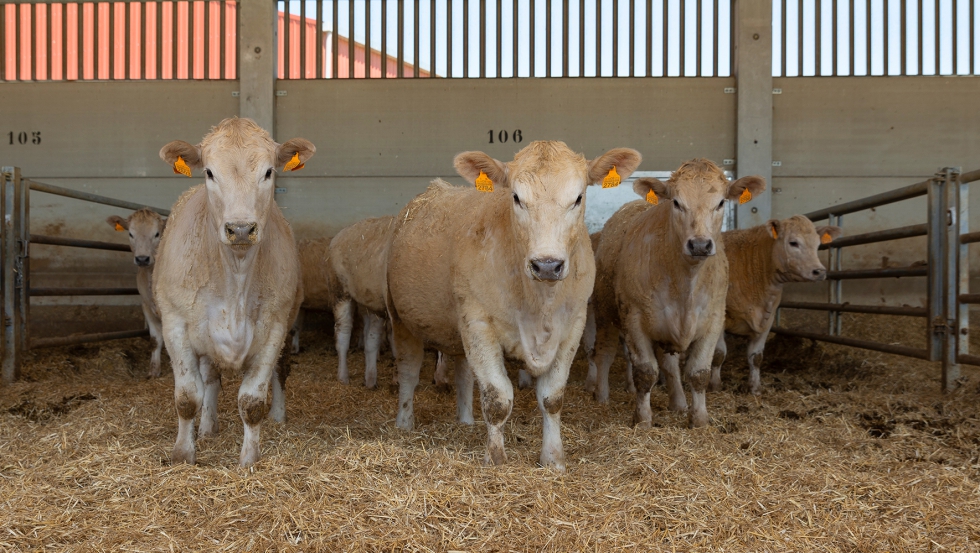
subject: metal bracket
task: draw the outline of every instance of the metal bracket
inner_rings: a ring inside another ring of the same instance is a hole
[[[782,89],[780,88],[776,88],[772,89],[772,94],[775,95],[781,95],[782,93]]]
[[[285,90],[277,90],[274,94],[278,97],[282,97],[287,96],[287,91]]]
[[[240,91],[232,91],[231,93],[232,97],[240,97]]]
[[[283,187],[278,187],[274,189],[275,194],[284,194],[288,192],[287,188]]]
[[[723,159],[723,165],[726,166],[731,166],[735,165],[736,161],[735,159]]]
[[[733,87],[725,87],[723,91],[726,94],[735,94],[737,89]]]
[[[782,164],[781,161],[773,161],[772,164],[773,167],[781,167]]]

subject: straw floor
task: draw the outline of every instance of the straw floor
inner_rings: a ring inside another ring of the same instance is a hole
[[[168,458],[176,433],[172,376],[146,381],[150,342],[141,339],[32,352],[20,382],[0,389],[0,551],[586,551],[980,551],[980,419],[980,373],[965,367],[961,388],[946,396],[939,393],[938,366],[896,357],[777,338],[770,341],[763,372],[764,393],[759,398],[744,394],[744,348],[731,348],[723,392],[708,394],[710,426],[688,430],[685,416],[667,412],[663,389],[654,390],[654,429],[642,432],[630,427],[633,399],[623,391],[622,360],[613,366],[611,403],[597,406],[583,390],[585,359],[576,360],[564,403],[563,433],[568,469],[564,475],[536,466],[542,429],[532,390],[518,391],[506,434],[509,463],[500,467],[481,467],[486,429],[455,424],[454,396],[439,394],[431,384],[432,358],[428,359],[416,402],[416,431],[395,429],[396,398],[386,386],[393,367],[385,356],[377,392],[336,382],[336,358],[326,332],[303,332],[304,351],[295,357],[287,392],[288,423],[262,426],[263,460],[248,471],[236,467],[243,429],[235,408],[238,376],[226,370],[220,404],[221,437],[198,443],[198,466],[170,466]],[[892,341],[910,340],[909,324],[885,327],[876,319],[851,317],[850,327]],[[363,377],[363,356],[352,353],[352,382]]]

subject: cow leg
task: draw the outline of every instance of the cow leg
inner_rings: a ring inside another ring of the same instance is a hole
[[[221,372],[207,356],[200,356],[199,365],[204,387],[203,402],[201,409],[201,417],[199,426],[198,438],[214,437],[219,431],[219,425],[217,411],[218,398],[221,388]]]
[[[622,345],[624,355],[626,359],[626,378],[625,387],[626,391],[632,394],[636,394],[636,389],[633,376],[633,365],[629,351],[624,341]]]
[[[487,450],[484,460],[484,464],[491,465],[500,465],[506,463],[507,458],[504,446],[503,426],[511,413],[513,405],[513,387],[504,368],[502,358],[498,367],[490,366],[479,377],[482,413],[488,429]]]
[[[563,401],[563,396],[574,354],[577,345],[573,340],[570,345],[566,345],[559,353],[554,365],[551,369],[537,378],[536,394],[539,408],[543,418],[543,431],[542,448],[540,456],[540,464],[544,467],[554,468],[561,471],[565,471],[565,461],[561,436],[560,418]]]
[[[721,391],[722,387],[721,376],[721,367],[727,355],[727,346],[724,332],[719,337],[715,348],[711,364],[711,377],[708,390],[714,392]]]
[[[597,368],[594,357],[594,353],[597,333],[594,310],[591,301],[587,308],[587,314],[586,323],[582,337],[582,341],[588,364],[588,371],[585,383],[585,392],[594,393],[596,388],[597,374]]]
[[[469,425],[474,424],[473,409],[473,400],[474,376],[471,368],[467,362],[465,355],[453,356],[454,371],[457,401],[457,420],[461,423]]]
[[[596,367],[596,379],[593,394],[594,399],[600,403],[608,402],[609,393],[608,386],[608,375],[610,367],[615,358],[616,350],[619,345],[619,331],[611,325],[605,325],[597,328],[593,356],[593,362]]]
[[[289,350],[283,348],[278,358],[277,363],[272,376],[272,400],[269,415],[275,422],[282,423],[286,422],[285,392],[286,382],[291,370],[291,354]],[[287,343],[291,341],[294,330],[292,328],[287,336]]]
[[[262,349],[254,356],[245,372],[239,391],[238,398],[239,412],[244,425],[244,433],[239,465],[246,468],[260,459],[260,426],[269,412],[268,395],[273,376],[276,371],[275,366],[286,334],[285,329],[280,326],[274,326],[269,333],[269,338]]]
[[[369,389],[375,389],[377,385],[377,361],[381,343],[382,336],[384,333],[384,320],[373,313],[368,313],[366,309],[364,317],[363,316],[365,344],[364,350],[365,354],[365,386]]]
[[[300,351],[300,333],[302,329],[305,315],[305,309],[300,308],[297,313],[293,326],[293,330],[294,332],[292,336],[291,352],[297,355]]]
[[[436,387],[437,391],[441,393],[448,393],[451,386],[448,378],[449,370],[449,356],[445,355],[440,351],[437,351],[437,357],[435,370],[433,376],[433,383]]]
[[[760,372],[764,349],[768,332],[765,332],[751,338],[747,348],[749,371],[749,390],[752,395],[761,395],[761,374]]]
[[[198,356],[192,349],[186,334],[186,327],[181,322],[166,330],[164,336],[171,359],[175,384],[175,403],[178,416],[178,431],[171,457],[172,463],[185,462],[191,464],[196,463],[196,455],[194,439],[194,420],[202,404],[204,384],[200,373]]]
[[[689,414],[689,426],[694,427],[704,427],[710,422],[706,406],[706,391],[711,375],[711,362],[718,340],[716,336],[723,333],[722,328],[717,329],[718,334],[710,333],[703,338],[694,342],[688,350],[685,366],[685,376],[691,388],[692,402]]]
[[[347,364],[347,356],[350,345],[351,336],[353,327],[352,301],[348,298],[338,302],[333,309],[335,321],[335,345],[338,356],[338,380],[344,384],[349,384],[349,376]]]
[[[163,344],[162,322],[144,303],[143,310],[148,329],[151,337],[154,343],[154,349],[151,355],[151,361],[149,375],[150,378],[158,378],[161,374],[161,359]]]
[[[424,357],[423,343],[419,340],[399,321],[392,321],[393,333],[396,356],[396,367],[399,384],[399,396],[398,413],[396,419],[396,427],[405,430],[412,430],[414,426],[414,393],[419,381],[419,376]]]
[[[518,378],[518,389],[526,389],[530,388],[533,384],[533,380],[530,374],[524,369],[519,369]]]
[[[650,341],[644,334],[638,332],[626,334],[626,345],[634,366],[633,379],[636,391],[636,401],[633,424],[640,428],[650,428],[652,424],[652,412],[650,404],[651,391],[660,369]]]
[[[664,354],[658,356],[660,360],[661,367],[666,375],[666,385],[669,398],[668,409],[673,412],[684,413],[688,411],[688,405],[685,395],[679,367],[680,359],[679,354]]]

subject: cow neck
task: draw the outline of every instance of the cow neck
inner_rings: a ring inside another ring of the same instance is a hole
[[[774,259],[775,242],[769,235],[769,228],[764,225],[748,229],[732,231],[726,241],[727,254],[729,259],[731,280],[736,283],[740,293],[751,305],[767,305],[770,300],[781,293],[783,283],[788,281],[785,276],[777,271]]]

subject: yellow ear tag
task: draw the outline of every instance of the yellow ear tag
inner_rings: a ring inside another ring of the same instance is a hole
[[[747,189],[745,189],[739,198],[739,203],[742,204],[746,203],[752,199],[752,193]]]
[[[821,237],[821,244],[827,244],[832,243],[833,239],[829,233],[823,233]]]
[[[294,156],[290,160],[284,167],[284,171],[294,171],[299,170],[305,167],[305,163],[301,163],[298,153],[294,153]]]
[[[647,193],[646,197],[646,201],[651,204],[656,205],[660,202],[657,196],[653,190],[652,189]]]
[[[117,223],[115,223],[115,230],[118,231],[124,231],[125,229],[121,224]]]
[[[617,187],[621,182],[621,176],[617,173],[615,165],[603,179],[602,184],[602,188],[608,188]]]
[[[189,167],[180,155],[177,159],[174,163],[173,170],[175,174],[182,174],[188,177],[191,177],[191,171]]]
[[[774,227],[770,227],[771,234],[774,239],[778,239],[778,237],[776,229]]]
[[[474,182],[477,189],[482,192],[493,192],[493,181],[487,176],[485,172],[481,170],[480,173]]]

